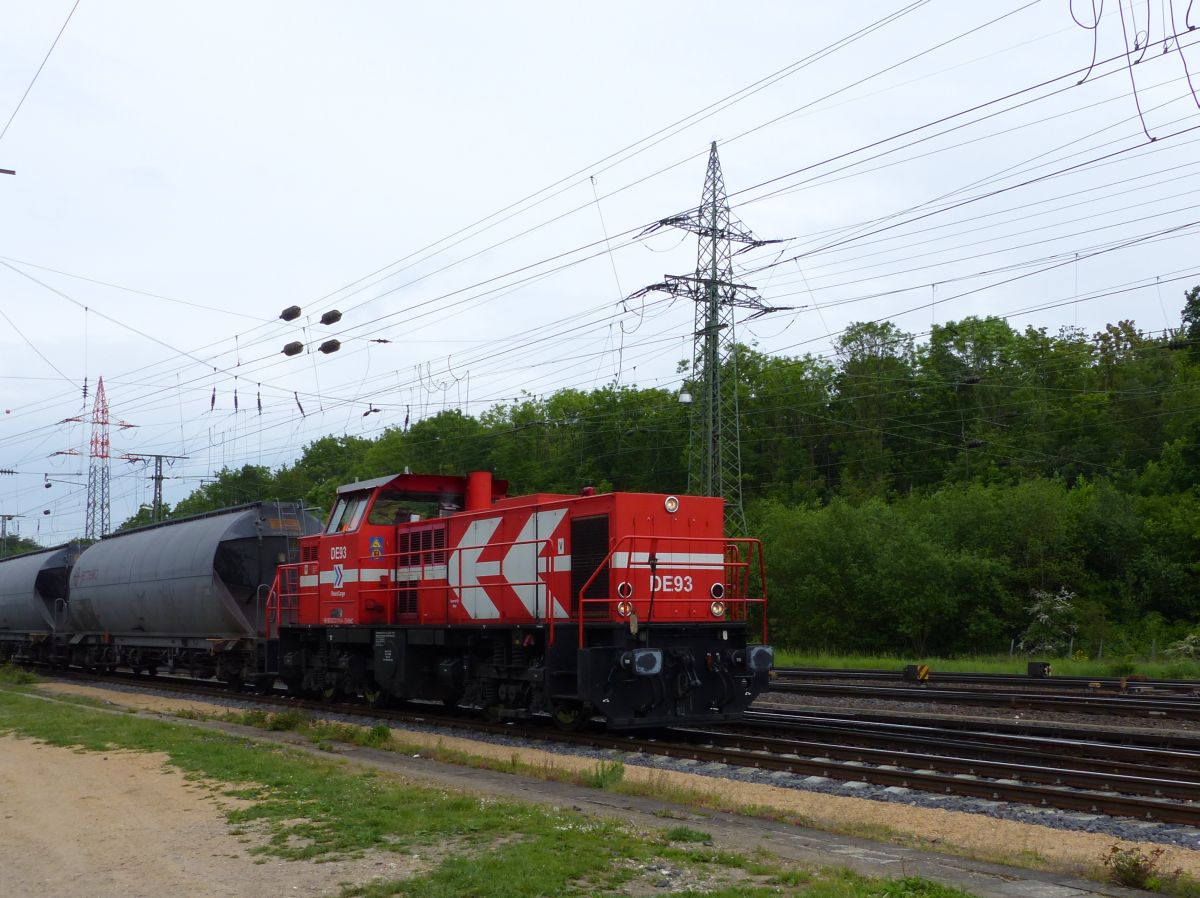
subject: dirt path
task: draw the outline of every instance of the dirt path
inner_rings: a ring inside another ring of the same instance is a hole
[[[164,766],[163,756],[130,752],[78,752],[6,736],[0,739],[0,880],[10,898],[160,898],[166,894],[208,898],[303,895],[337,895],[345,882],[361,883],[378,877],[401,878],[410,859],[392,854],[352,862],[318,864],[259,858],[246,852],[250,846],[233,835],[222,811],[235,801],[218,795],[207,785],[188,781],[177,771]]]
[[[1020,863],[1024,857],[1037,856],[1050,860],[1056,868],[1076,874],[1096,867],[1102,855],[1116,842],[1111,836],[1055,829],[955,811],[925,808],[738,782],[685,773],[627,766],[624,778],[718,794],[745,804],[771,807],[805,817],[819,827],[868,833],[884,828],[930,840],[939,850],[973,855],[998,862]],[[222,709],[202,702],[99,689],[71,684],[46,684],[41,687],[45,692],[81,694],[146,711],[169,712],[183,707],[220,713]],[[395,735],[406,743],[447,748],[506,761],[514,755],[513,747],[398,729]],[[594,770],[596,760],[524,748],[519,755],[530,765],[585,771]],[[1167,869],[1180,869],[1200,878],[1200,852],[1168,847],[1161,863]],[[1160,846],[1144,844],[1146,852]]]

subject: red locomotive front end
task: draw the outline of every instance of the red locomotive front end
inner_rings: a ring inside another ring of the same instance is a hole
[[[773,657],[765,638],[765,575],[758,541],[726,539],[722,534],[723,502],[717,498],[626,493],[507,496],[505,483],[481,471],[465,477],[406,474],[344,486],[322,534],[302,540],[301,563],[282,571],[272,600],[284,675],[297,688],[329,693],[361,692],[371,698],[428,698],[480,706],[496,717],[547,711],[566,725],[599,713],[615,726],[655,725],[688,720],[726,720],[738,716],[765,685]],[[762,644],[749,644],[746,624],[752,612],[762,623]]]

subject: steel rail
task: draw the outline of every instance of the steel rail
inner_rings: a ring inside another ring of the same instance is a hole
[[[1055,675],[1044,677],[1016,674],[955,672],[931,669],[929,683],[1002,685],[1013,686],[1066,686],[1085,689],[1094,685],[1104,688],[1114,689],[1143,687],[1200,692],[1200,681],[1150,678],[1134,675],[1124,677],[1100,676]],[[848,668],[792,667],[775,667],[775,673],[782,678],[806,678],[887,681],[902,681],[905,677],[903,670]]]
[[[1078,742],[1056,738],[997,734],[980,731],[955,731],[950,735],[929,726],[828,720],[815,717],[774,722],[756,721],[737,731],[748,736],[758,735],[762,731],[771,736],[786,735],[809,739],[820,737],[869,746],[875,745],[935,752],[959,752],[983,760],[1004,761],[1025,759],[1032,764],[1050,757],[1070,757],[1077,768],[1102,773],[1160,776],[1168,769],[1176,777],[1200,782],[1200,753],[1119,745],[1096,742]]]
[[[1079,713],[1131,716],[1153,716],[1200,720],[1200,698],[1187,700],[1098,696],[1073,696],[1049,693],[989,692],[941,689],[916,686],[905,688],[856,685],[790,682],[776,679],[771,684],[770,691],[804,695],[819,695],[947,704],[996,706]]]
[[[899,711],[871,711],[856,709],[839,710],[825,707],[777,706],[760,704],[746,711],[742,719],[748,723],[781,719],[817,717],[852,723],[867,722],[889,724],[898,721],[940,729],[975,733],[984,728],[993,735],[1038,736],[1068,740],[1093,741],[1101,737],[1110,745],[1200,752],[1200,736],[1175,730],[1153,730],[1141,728],[1115,728],[1096,725],[1085,727],[1029,719],[993,718],[936,714],[921,716]]]
[[[1005,780],[1063,786],[1089,791],[1110,791],[1123,794],[1167,798],[1190,802],[1200,801],[1200,779],[1173,771],[1170,779],[1154,768],[1140,768],[1137,773],[1119,769],[1095,770],[1086,765],[1055,766],[1040,758],[1031,759],[1026,753],[999,753],[979,752],[970,756],[945,754],[951,747],[931,740],[923,744],[910,743],[897,747],[874,748],[854,744],[855,740],[823,741],[791,737],[757,736],[688,729],[688,735],[723,747],[753,752],[771,752],[790,757],[807,755],[874,765],[887,765],[915,771],[969,775],[984,779]]]

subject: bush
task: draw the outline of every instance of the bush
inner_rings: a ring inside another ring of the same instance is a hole
[[[621,782],[624,776],[624,764],[618,761],[609,762],[600,761],[594,770],[583,774],[582,783],[593,788],[604,789],[611,788]]]
[[[380,747],[386,745],[391,738],[391,731],[389,727],[383,724],[376,724],[369,729],[364,731],[360,740],[360,744],[369,747]]]
[[[0,683],[16,685],[25,685],[33,683],[37,681],[37,676],[31,672],[15,665],[10,662],[5,662],[0,668]]]
[[[1158,866],[1164,852],[1164,848],[1155,848],[1147,853],[1135,847],[1123,848],[1118,844],[1114,844],[1102,858],[1102,863],[1110,880],[1115,884],[1138,889],[1158,891],[1163,887],[1164,879],[1179,877],[1180,871],[1166,875]]]
[[[1200,631],[1194,631],[1183,638],[1167,646],[1163,655],[1171,659],[1190,660],[1200,659]]]
[[[1033,590],[1031,603],[1026,610],[1031,620],[1019,642],[1021,650],[1032,655],[1051,655],[1060,656],[1066,653],[1072,637],[1078,628],[1077,624],[1076,595],[1064,586],[1056,593],[1039,590]]]
[[[283,731],[298,730],[311,723],[311,716],[305,712],[295,709],[289,709],[278,713],[271,714],[267,723],[267,729],[273,731]]]

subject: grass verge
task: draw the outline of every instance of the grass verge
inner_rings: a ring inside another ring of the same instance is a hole
[[[0,685],[11,686],[21,686],[35,684],[38,680],[36,675],[9,662],[0,664]]]
[[[549,895],[609,895],[620,889],[644,894],[663,889],[681,895],[737,896],[799,895],[824,898],[962,898],[964,893],[919,879],[876,880],[839,870],[798,869],[765,859],[715,850],[701,831],[679,826],[657,834],[638,833],[614,823],[566,811],[450,793],[351,768],[289,749],[161,721],[98,712],[82,706],[41,701],[7,686],[0,688],[0,732],[36,738],[57,746],[108,751],[119,749],[160,752],[189,777],[222,783],[224,791],[245,801],[227,813],[231,825],[259,840],[250,852],[298,861],[358,858],[371,851],[404,853],[423,846],[435,846],[441,863],[430,872],[402,880],[381,880],[343,890],[343,896],[438,898],[461,895],[483,898],[520,898]],[[301,730],[309,727],[316,741],[348,734],[340,726],[269,714],[259,726]],[[353,728],[362,740],[383,742],[380,731]],[[604,781],[617,785],[615,766],[597,770]]]
[[[509,773],[548,781],[565,782],[705,810],[721,811],[828,831],[872,841],[1029,869],[1051,871],[1125,885],[1111,867],[1108,854],[1096,859],[1100,862],[1065,866],[1027,848],[1016,855],[1007,850],[967,850],[950,843],[879,824],[844,823],[835,827],[769,806],[750,805],[719,792],[680,787],[664,770],[650,770],[645,778],[626,779],[624,765],[617,761],[598,761],[593,767],[577,770],[556,766],[551,762],[540,764],[528,763],[516,751],[506,758],[480,756],[444,746],[404,742],[385,726],[364,727],[318,720],[305,713],[292,710],[276,713],[255,710],[208,716],[191,711],[178,712],[182,718],[209,718],[276,731],[294,730],[318,747],[330,749],[338,742],[378,748],[402,754],[418,755],[458,766]],[[1175,870],[1169,873],[1155,867],[1144,888],[1186,898],[1200,898],[1200,887],[1195,879]],[[672,842],[711,842],[710,835],[680,825],[664,832]],[[676,819],[671,811],[661,813],[665,820]]]
[[[907,664],[928,663],[935,678],[938,671],[965,673],[989,673],[1025,675],[1028,660],[1050,661],[1054,674],[1068,676],[1106,677],[1139,675],[1154,679],[1200,679],[1200,662],[1187,660],[1165,661],[1142,659],[1083,660],[1062,658],[1027,658],[1023,656],[1012,657],[1005,655],[952,658],[872,655],[841,655],[776,649],[776,665],[780,667],[820,667],[854,669],[875,669],[899,671]]]

